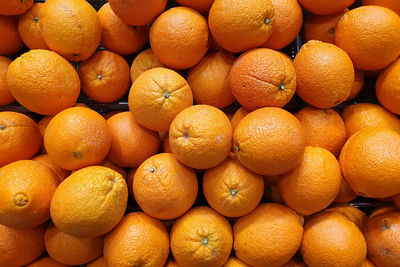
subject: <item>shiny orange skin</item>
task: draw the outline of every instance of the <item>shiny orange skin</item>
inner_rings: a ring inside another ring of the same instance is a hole
[[[129,25],[122,22],[120,18],[115,14],[111,7],[109,3],[105,3],[98,11],[98,17],[99,17],[102,29],[102,35],[101,44],[107,49],[115,52],[121,55],[127,55],[132,54],[137,52],[147,43],[148,39],[148,33],[149,31],[148,26],[137,26],[139,27]]]
[[[164,64],[160,62],[154,54],[151,48],[149,49],[144,50],[137,55],[132,63],[130,71],[131,82],[133,83],[139,76],[141,74],[150,69],[160,67],[164,68],[165,66]]]
[[[228,260],[222,267],[249,267],[249,265],[248,265],[239,259],[235,257],[231,256]]]
[[[358,196],[351,187],[346,180],[346,179],[343,178],[341,182],[341,185],[339,193],[334,201],[336,203],[346,203],[354,199]]]
[[[363,0],[362,3],[363,6],[368,5],[373,5],[385,7],[390,9],[397,13],[400,17],[400,3],[396,2],[398,1],[388,0]]]
[[[160,15],[152,25],[150,32],[150,44],[153,51],[156,56],[163,64],[176,69],[184,69],[192,67],[198,63],[206,53],[208,49],[208,43],[209,35],[207,21],[200,13],[193,9],[185,7],[176,7],[169,10]]]
[[[13,16],[8,16],[0,15],[0,34],[5,37],[2,38],[3,40],[0,45],[0,55],[12,55],[16,53],[21,50],[23,46],[23,42],[18,32],[18,18]]]
[[[215,0],[177,0],[176,2],[180,4],[181,5],[190,7],[199,11],[200,12],[208,12],[210,9],[214,1]]]
[[[71,265],[67,265],[59,263],[55,261],[51,258],[47,256],[48,257],[43,257],[37,260],[30,264],[26,265],[26,267],[67,267]]]
[[[278,107],[282,107],[286,105],[294,95],[296,88],[296,75],[295,70],[291,61],[278,52],[270,49],[262,48],[258,48],[247,52],[241,55],[235,62],[232,67],[229,77],[229,85],[235,98],[242,106],[250,111],[269,106]]]
[[[55,173],[58,178],[60,183],[64,180],[69,176],[71,172],[60,167],[54,164],[51,160],[50,156],[47,154],[40,154],[31,159],[40,163],[47,167],[52,171]]]
[[[44,4],[39,2],[34,4],[31,9],[19,17],[18,26],[18,31],[23,41],[28,48],[33,49],[49,49],[45,42],[43,38],[41,33],[40,18],[40,11]]]
[[[234,114],[231,120],[232,128],[232,129],[234,133],[238,125],[243,118],[251,112],[249,111],[243,107],[240,107]]]
[[[325,0],[322,5],[322,3],[318,0],[299,0],[300,4],[306,9],[312,13],[319,15],[326,15],[335,14],[340,12],[352,5],[355,1],[356,0]]]
[[[367,258],[362,267],[375,267],[377,266],[373,263]]]
[[[2,56],[0,56],[0,105],[7,105],[15,101],[15,100],[10,91],[7,84],[7,74],[8,68],[11,62],[12,62],[9,58]]]
[[[98,258],[85,266],[89,267],[108,267],[105,259],[104,256],[102,256]]]
[[[23,114],[15,112],[0,112],[0,167],[18,160],[23,160],[32,158],[40,149],[42,142],[42,138],[37,124],[29,117]]]
[[[7,15],[7,16],[23,14],[24,13],[31,8],[34,2],[34,0],[26,0],[22,1],[18,0],[2,0],[1,2],[0,0],[0,5],[2,8],[0,12],[0,15]]]
[[[365,81],[365,75],[363,71],[356,69],[354,70],[355,74],[355,78],[353,87],[349,96],[346,100],[347,101],[351,100],[358,96],[361,91],[362,91]]]
[[[390,111],[400,116],[400,110],[399,106],[400,102],[400,88],[399,90],[400,82],[400,77],[399,79],[400,71],[400,59],[397,59],[396,61],[380,74],[376,83],[376,95],[381,105]]]
[[[358,226],[361,231],[363,231],[365,225],[368,219],[368,216],[361,210],[355,207],[348,204],[342,204],[340,205],[335,205],[332,207],[325,210],[325,211],[334,212],[340,213],[346,217]]]

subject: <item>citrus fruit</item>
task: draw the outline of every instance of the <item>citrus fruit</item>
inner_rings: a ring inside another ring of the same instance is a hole
[[[175,117],[171,125],[169,133],[169,138],[171,149],[176,158],[183,163],[193,168],[202,169],[207,169],[216,166],[226,159],[231,148],[232,130],[230,122],[226,115],[220,110],[214,107],[207,105],[196,105],[185,109]]]
[[[9,66],[12,61],[6,57],[2,56],[0,56],[0,105],[7,105],[15,101],[15,100],[10,91],[7,84],[7,74],[8,68]]]
[[[62,264],[55,261],[49,257],[47,256],[48,257],[43,257],[38,259],[30,264],[26,265],[26,267],[68,267],[69,265]]]
[[[0,3],[1,8],[0,15],[8,15],[6,16],[17,15],[22,14],[32,7],[34,0],[23,0],[25,1],[17,0],[1,0]]]
[[[353,87],[349,96],[346,100],[347,101],[351,100],[358,96],[361,91],[362,91],[365,81],[365,75],[363,71],[356,69],[354,69],[355,77],[354,83]]]
[[[177,0],[176,2],[180,4],[181,5],[190,7],[200,12],[208,12],[210,9],[214,1],[215,0]]]
[[[400,3],[396,2],[398,1],[388,0],[363,0],[362,3],[362,5],[374,5],[388,8],[392,10],[398,14],[400,17]]]
[[[100,257],[88,264],[85,265],[88,267],[107,267],[107,263],[104,257],[105,256],[102,256]]]
[[[172,153],[172,148],[171,150],[169,139],[169,134],[163,141],[163,152],[166,153]]]
[[[238,258],[234,257],[231,256],[228,260],[222,267],[248,267],[250,266],[240,260]]]
[[[293,259],[283,265],[279,266],[282,267],[307,267],[301,260],[297,259],[294,259],[293,257]]]
[[[7,83],[10,90],[15,99],[24,107],[36,113],[44,115],[54,115],[63,110],[75,104],[80,92],[80,83],[78,73],[71,64],[57,53],[47,50],[35,49],[23,54],[12,62],[9,67],[7,75]]]
[[[334,201],[336,203],[345,203],[350,201],[354,199],[358,196],[350,186],[346,180],[346,179],[343,178],[341,181],[341,184],[339,193]]]
[[[397,195],[393,197],[393,201],[398,208],[400,208],[400,194],[398,195]]]
[[[198,183],[196,175],[194,171],[181,163],[170,153],[163,153],[150,157],[140,165],[135,174],[133,180],[133,191],[135,199],[144,212],[153,217],[158,219],[167,220],[178,218],[190,209],[196,199],[198,191]]]
[[[39,128],[39,129],[42,139],[44,138],[45,131],[47,128],[47,127],[51,120],[54,116],[44,116],[37,124],[37,125]],[[44,147],[44,146],[43,142],[40,151],[42,153],[47,153]]]
[[[325,210],[326,211],[332,212],[336,212],[345,216],[346,217],[358,226],[361,231],[362,231],[367,221],[368,217],[363,211],[359,209],[348,204],[346,204],[342,205],[334,206]]]
[[[390,111],[400,116],[400,110],[399,106],[400,102],[400,88],[399,90],[400,82],[400,77],[399,79],[400,71],[400,59],[397,59],[390,67],[385,70],[380,74],[376,83],[376,95],[378,99],[380,104]]]
[[[0,33],[2,36],[2,41],[0,44],[0,55],[12,55],[16,53],[21,50],[23,46],[23,42],[18,32],[18,18],[13,16],[8,16],[0,15]]]
[[[264,182],[264,193],[263,198],[269,202],[284,204],[285,204],[285,202],[282,197],[279,190],[278,181],[278,177],[277,175],[275,176],[263,176]]]
[[[346,8],[352,5],[355,1],[356,0],[326,0],[322,3],[318,0],[299,0],[300,4],[306,9],[312,13],[320,15],[328,15],[338,13],[342,11]]]
[[[40,154],[31,159],[34,161],[36,161],[47,167],[57,176],[60,183],[70,175],[70,171],[63,169],[53,163],[49,155],[47,154]]]
[[[266,107],[252,112],[242,119],[234,133],[234,150],[239,161],[246,167],[257,174],[264,175],[275,175],[282,174],[292,169],[300,162],[305,149],[306,141],[305,134],[299,121],[291,114],[283,109],[271,107]]]
[[[130,71],[131,82],[133,83],[139,76],[141,74],[150,69],[157,68],[162,67],[160,68],[164,68],[166,66],[164,64],[160,62],[154,54],[152,50],[153,49],[146,49],[141,52],[137,55],[132,63]]]
[[[164,64],[170,67],[178,69],[184,69],[192,67],[200,61],[206,53],[208,48],[208,41],[209,35],[207,22],[203,16],[193,9],[185,7],[176,7],[169,10],[160,15],[152,25],[150,32],[150,44],[153,51],[157,58]]]
[[[227,261],[231,252],[233,239],[231,226],[226,219],[208,207],[197,207],[192,209],[183,216],[179,218],[173,226],[171,232],[171,250],[174,257],[179,266],[191,266],[193,267],[208,266],[212,267],[221,266]]]
[[[234,133],[238,125],[243,118],[250,113],[248,110],[243,107],[240,107],[234,114],[234,115],[231,120],[232,128],[232,129]]]
[[[19,17],[18,24],[18,31],[22,40],[29,49],[48,49],[48,48],[42,36],[40,23],[41,21],[40,16],[40,12],[43,6],[43,3],[34,3],[31,9],[30,9],[25,13]]]
[[[270,49],[262,48],[249,51],[241,55],[235,62],[232,67],[229,77],[229,85],[235,98],[242,106],[250,111],[267,106],[282,107],[288,103],[294,94],[296,89],[296,75],[295,70],[291,61],[278,52]]]

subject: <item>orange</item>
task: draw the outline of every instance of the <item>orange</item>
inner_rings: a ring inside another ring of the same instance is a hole
[[[105,259],[104,256],[102,256],[100,257],[88,264],[85,265],[88,267],[108,267]]]
[[[23,266],[33,261],[39,257],[43,253],[44,249],[44,242],[43,238],[44,234],[44,230],[43,227],[32,228],[28,229],[23,229],[11,228],[0,224],[0,266]]]
[[[266,42],[273,32],[276,20],[275,17],[274,6],[270,0],[241,0],[233,2],[229,0],[215,0],[210,10],[208,19],[210,30],[217,43],[225,49],[234,52],[242,52],[260,46]]]
[[[43,257],[39,259],[30,264],[26,265],[26,267],[68,267],[69,265],[62,264],[55,261],[49,257]]]
[[[23,42],[18,32],[18,18],[13,16],[6,16],[0,15],[0,33],[2,37],[2,41],[0,44],[0,55],[12,55],[16,53],[21,50],[23,46]]]
[[[80,78],[83,92],[88,96],[97,102],[104,103],[109,103],[117,100],[124,96],[130,86],[130,69],[128,64],[122,56],[110,51],[98,51],[90,58],[80,64],[78,73]]]
[[[171,149],[176,158],[183,163],[193,168],[200,169],[207,169],[216,166],[226,159],[231,149],[232,131],[230,122],[226,115],[220,110],[214,107],[207,105],[197,105],[185,109],[175,117],[171,125],[169,133],[169,138]]]
[[[137,122],[148,129],[155,131],[168,131],[171,123],[177,114],[193,104],[193,95],[189,85],[184,78],[174,71],[166,68],[155,68],[148,70],[139,76],[132,85],[129,95],[129,108]]]
[[[109,168],[117,172],[123,177],[126,182],[128,178],[128,174],[126,169],[119,166],[118,166],[110,161],[111,160],[105,159],[104,161],[99,164],[99,166],[101,166]]]
[[[214,267],[221,266],[227,261],[232,249],[233,240],[231,227],[228,221],[210,208],[206,207],[197,207],[192,209],[178,220],[173,226],[171,232],[171,250],[174,257],[179,266],[189,266],[194,267],[207,266]]]
[[[44,237],[46,250],[52,259],[58,262],[69,265],[78,265],[87,263],[95,259],[101,255],[103,250],[104,237],[88,238],[81,238],[69,235],[61,231],[52,224],[47,227]]]
[[[158,220],[151,217],[141,212],[136,212],[125,215],[116,229],[106,236],[104,248],[104,256],[108,267],[150,266],[163,266],[167,259],[169,254],[169,236],[167,231],[163,224]]]
[[[307,267],[301,260],[295,259],[293,257],[293,259],[283,265],[279,266],[282,267]]]
[[[340,166],[334,155],[325,149],[317,147],[306,146],[303,158],[299,165],[290,171],[284,174],[279,176],[278,183],[281,195],[286,203],[297,212],[304,215],[310,215],[324,209],[334,201],[338,194],[340,189],[342,177],[341,173]]]
[[[169,259],[171,260],[168,260],[164,266],[165,267],[179,267],[179,266],[173,259]]]
[[[44,223],[50,218],[50,203],[54,193],[59,183],[58,177],[47,167],[37,162],[30,160],[22,160],[8,164],[0,169],[0,223],[6,226],[18,228],[32,228]]]
[[[250,113],[248,110],[243,107],[240,107],[234,114],[231,120],[232,128],[233,132],[235,131],[238,125],[243,118]]]
[[[15,101],[14,97],[13,97],[7,84],[7,73],[9,66],[12,61],[8,58],[3,56],[0,56],[0,105],[7,105]]]
[[[164,68],[165,66],[164,64],[160,62],[154,54],[151,48],[149,49],[144,50],[137,55],[132,63],[130,71],[131,82],[133,83],[139,76],[141,74],[150,69],[162,67],[160,68]]]
[[[330,43],[335,44],[335,38],[336,28],[342,16],[349,11],[347,8],[341,12],[329,15],[317,15],[310,13],[307,16],[304,22],[304,40],[307,42],[311,40],[318,40],[326,43]]]
[[[127,183],[128,188],[128,192],[129,198],[130,196],[133,200],[134,199],[133,188],[133,182],[134,176],[136,172],[136,169],[132,169],[128,172]]]
[[[324,110],[311,107],[306,107],[295,113],[296,118],[300,121],[306,135],[306,144],[309,146],[320,147],[325,149],[329,151],[336,156],[338,156],[345,141],[346,137],[345,125],[342,118],[340,116],[335,110],[331,109],[326,109]]]
[[[114,12],[111,7],[109,3],[105,3],[98,11],[98,15],[102,28],[102,35],[101,44],[107,49],[113,51],[122,55],[127,55],[132,54],[137,52],[147,43],[148,39],[148,26],[132,26],[124,23]]]
[[[157,58],[164,64],[170,67],[178,69],[184,69],[192,67],[200,61],[206,53],[208,48],[208,41],[209,35],[207,22],[203,16],[193,9],[185,7],[176,7],[169,10],[160,15],[152,25],[150,32],[150,44],[153,51]]]
[[[398,266],[400,255],[400,246],[398,241],[398,237],[400,234],[400,211],[394,211],[392,212],[386,212],[375,216],[368,219],[364,230],[364,234],[368,249],[368,256],[378,267],[389,267]]]
[[[367,221],[368,217],[364,212],[357,208],[350,205],[338,205],[340,206],[335,206],[331,208],[326,209],[325,211],[328,212],[336,212],[345,216],[346,217],[358,226],[361,231],[362,231]]]
[[[323,212],[312,217],[305,225],[303,240],[301,245],[300,252],[302,254],[304,262],[309,266],[321,266],[344,267],[357,267],[362,265],[366,258],[367,248],[363,235],[357,226],[350,220],[342,214],[335,212]]]
[[[380,214],[388,212],[392,212],[397,211],[397,207],[396,207],[392,205],[384,205],[380,207],[375,209],[376,210],[373,210],[369,216],[369,218],[371,218]]]
[[[19,17],[18,26],[18,31],[21,38],[27,47],[31,49],[48,49],[48,48],[43,38],[41,33],[40,18],[40,12],[43,6],[43,3],[35,3],[28,11]]]
[[[278,176],[263,176],[264,182],[264,194],[263,198],[269,202],[284,204],[286,204],[285,203],[280,193],[278,185]]]
[[[25,1],[17,0],[1,0],[0,3],[1,8],[0,15],[9,15],[7,16],[13,15],[17,15],[25,13],[26,11],[32,7],[34,0],[23,0]]]
[[[354,104],[346,107],[342,115],[344,122],[345,122],[347,138],[348,138],[357,132],[364,129],[376,127],[386,127],[400,133],[400,119],[380,106],[375,104],[369,103],[361,103],[359,104]]]
[[[70,171],[63,169],[60,167],[54,164],[48,154],[41,154],[31,159],[34,161],[36,161],[47,167],[57,176],[60,183],[70,175]]]
[[[163,152],[166,153],[172,153],[172,150],[170,146],[169,136],[167,136],[163,141]]]
[[[276,50],[281,49],[285,47],[295,40],[301,29],[303,21],[303,16],[301,7],[297,0],[271,0],[274,10],[275,24],[271,35],[266,42],[261,46],[268,48]]]
[[[336,44],[348,53],[354,64],[355,68],[362,70],[377,70],[386,67],[396,59],[400,54],[400,23],[400,17],[394,12],[386,8],[375,6],[364,6],[352,10],[343,15],[336,29],[335,40]]]
[[[362,91],[365,81],[365,75],[363,71],[356,69],[354,69],[355,77],[354,83],[353,87],[349,96],[346,100],[347,101],[351,100],[358,96],[361,91]]]
[[[228,79],[231,68],[236,58],[226,53],[220,52],[207,54],[195,67],[190,70],[188,75],[187,80],[193,92],[195,102],[198,104],[204,104],[214,106],[218,108],[223,108],[232,104],[235,100],[232,94]]]
[[[29,117],[23,114],[15,112],[8,112],[0,112],[0,167],[12,162],[19,160],[28,159],[32,158],[40,149],[42,142],[42,138],[37,124]]]
[[[269,203],[261,205],[250,214],[240,218],[235,223],[233,228],[234,236],[234,249],[237,257],[246,263],[252,266],[279,266],[289,261],[294,255],[300,246],[303,233],[302,219],[292,210],[279,204]]]
[[[350,137],[345,144],[340,155],[340,163],[343,175],[355,192],[361,196],[377,198],[383,198],[392,196],[400,193],[400,135],[388,128],[383,127],[379,128],[370,128],[359,131]]]
[[[42,118],[37,124],[39,128],[42,139],[44,138],[44,134],[47,127],[53,117],[54,116],[46,116]],[[44,147],[44,146],[43,142],[40,151],[42,153],[47,153]]]
[[[372,5],[384,7],[388,8],[395,12],[400,16],[400,3],[396,1],[390,0],[363,0],[362,3],[362,5]]]
[[[107,121],[112,136],[111,147],[108,156],[109,159],[116,164],[122,167],[137,167],[148,158],[158,152],[160,144],[160,139],[158,133],[147,129],[138,124],[135,119],[129,111],[119,113],[109,118]]]
[[[138,26],[143,25],[149,24],[155,20],[165,9],[167,4],[167,0],[149,0],[145,1],[135,0],[110,0],[109,3],[112,9],[119,18],[125,23]]]
[[[277,175],[285,173],[292,169],[301,161],[304,151],[306,143],[305,133],[299,121],[291,113],[279,108],[268,107],[254,111],[246,116],[239,124],[234,133],[234,147],[237,158],[245,167],[258,174],[263,175]]]
[[[354,81],[354,68],[350,58],[345,51],[332,44],[311,40],[302,46],[299,52],[294,59],[294,65],[297,77],[297,93],[304,101],[313,106],[326,109],[333,107],[345,101],[349,96],[353,87]]]
[[[390,111],[400,116],[400,110],[399,106],[400,102],[400,77],[399,79],[400,72],[400,59],[397,59],[390,67],[385,70],[380,74],[376,83],[376,95],[381,105]]]
[[[355,1],[356,0],[325,0],[322,5],[319,0],[299,0],[300,4],[306,9],[312,13],[320,15],[328,15],[338,13],[342,11],[352,5]]]
[[[248,267],[250,266],[246,264],[240,260],[238,258],[234,257],[231,256],[228,260],[222,267]]]
[[[190,209],[196,199],[198,191],[198,182],[195,172],[178,161],[173,154],[167,153],[162,153],[149,158],[140,165],[135,174],[133,180],[133,192],[136,201],[143,211],[152,217],[163,220],[168,220],[178,218]]]
[[[117,172],[111,169],[100,166],[91,166],[74,172],[60,184],[53,196],[50,209],[51,217],[55,225],[62,231],[68,234],[80,237],[93,237],[102,235],[112,230],[118,223],[121,219],[125,211],[128,197],[128,192],[126,183],[122,176]]]
[[[43,5],[40,12],[41,22],[41,30],[42,36],[47,46],[52,50],[58,53],[67,59],[73,61],[80,61],[85,60],[93,54],[97,48],[100,42],[102,33],[99,19],[95,10],[87,1],[81,0],[72,0],[68,1],[58,0],[48,0]]]
[[[264,192],[264,182],[263,177],[252,172],[247,169],[235,158],[227,159],[219,165],[206,171],[203,176],[203,192],[210,206],[215,210],[224,216],[229,217],[240,217],[246,215],[255,209],[260,202]]]
[[[177,0],[176,2],[180,4],[181,5],[190,7],[200,12],[208,12],[210,9],[214,1],[215,0]]]
[[[397,195],[393,197],[393,201],[398,208],[400,209],[400,194],[398,195]]]
[[[50,122],[45,132],[44,139],[45,148],[53,162],[57,165],[68,170],[74,170],[91,165],[99,164],[106,157],[111,145],[111,141],[112,137],[111,132],[104,118],[98,113],[88,108],[80,107],[72,107],[57,114]]]
[[[229,84],[233,94],[236,99],[242,106],[250,111],[267,106],[282,107],[288,103],[294,94],[296,89],[296,74],[291,60],[287,58],[280,53],[271,49],[259,48],[247,52],[241,55],[235,62],[232,67],[229,77]]]
[[[375,267],[377,266],[373,263],[367,258],[364,263],[362,267]]]
[[[343,178],[341,181],[341,184],[339,193],[334,201],[336,203],[345,203],[350,201],[354,199],[358,196],[350,186],[347,181]]]
[[[36,49],[25,53],[16,59],[10,64],[7,75],[7,83],[10,90],[15,99],[23,106],[31,111],[44,115],[54,115],[63,110],[74,105],[80,93],[80,83],[78,73],[71,64],[61,56],[54,52],[46,50]]]

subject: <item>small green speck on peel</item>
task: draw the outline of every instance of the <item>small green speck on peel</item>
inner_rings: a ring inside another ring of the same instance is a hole
[[[238,190],[236,189],[231,189],[230,192],[231,196],[235,196],[237,194]]]
[[[97,74],[97,79],[102,80],[103,77],[100,73],[98,76]]]
[[[154,166],[150,168],[150,172],[154,173],[156,170],[156,168]]]
[[[167,98],[170,96],[170,93],[166,91],[165,91],[163,95],[166,99]]]
[[[267,26],[270,22],[270,19],[266,18],[264,22]]]
[[[209,242],[207,238],[204,237],[201,242],[203,244],[201,245],[205,245],[204,246],[208,244],[208,242]]]

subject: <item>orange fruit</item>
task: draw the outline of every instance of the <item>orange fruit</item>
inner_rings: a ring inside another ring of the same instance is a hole
[[[368,217],[364,212],[357,208],[350,205],[341,205],[339,206],[335,206],[331,208],[326,209],[325,211],[328,212],[336,212],[345,216],[346,217],[358,226],[361,231],[362,231],[367,221]]]
[[[36,49],[25,53],[13,61],[9,66],[7,74],[7,83],[10,90],[15,99],[24,107],[36,113],[44,115],[54,115],[63,110],[75,104],[80,92],[80,83],[78,73],[69,62],[54,52],[46,50]],[[35,81],[33,85],[32,81]]]
[[[138,77],[132,85],[129,95],[129,108],[137,122],[148,129],[156,131],[168,131],[171,124],[176,115],[186,108],[193,104],[193,95],[189,85],[184,78],[174,71],[166,68],[154,68],[145,72]]]
[[[49,257],[42,257],[35,261],[30,264],[26,265],[26,267],[68,267],[69,265],[62,264],[55,261]]]
[[[293,257],[293,259],[283,265],[279,266],[282,267],[307,267],[301,260],[295,259]]]
[[[345,122],[347,138],[348,138],[357,132],[364,129],[378,127],[386,127],[400,133],[400,120],[393,114],[389,112],[380,106],[375,104],[369,103],[361,103],[359,104],[354,104],[346,107],[342,115],[344,122]]]
[[[267,106],[282,107],[288,103],[294,94],[296,89],[296,75],[295,70],[291,61],[278,52],[270,49],[262,48],[258,48],[247,52],[241,55],[235,62],[232,67],[229,77],[229,85],[235,98],[242,106],[250,111]]]
[[[233,257],[231,256],[228,260],[222,267],[249,267],[249,265],[248,265],[242,261],[235,257]]]
[[[18,32],[18,18],[13,16],[6,16],[0,15],[0,33],[2,37],[2,41],[0,45],[0,55],[12,55],[16,53],[21,50],[23,46],[23,42]],[[2,8],[3,10],[3,6],[1,4]]]
[[[263,198],[269,202],[284,204],[286,204],[285,203],[280,193],[278,185],[278,176],[263,176],[264,182],[264,194]]]
[[[361,91],[362,91],[365,81],[365,75],[363,71],[356,69],[354,69],[355,77],[354,83],[353,87],[349,96],[346,100],[347,101],[351,100],[358,96]]]
[[[7,73],[9,66],[12,61],[8,58],[3,56],[0,56],[0,105],[7,105],[15,101],[15,100],[10,91],[7,84]]]
[[[15,112],[6,112],[0,112],[0,167],[15,161],[32,158],[39,150],[42,143],[42,138],[37,124],[29,117],[23,114]]]
[[[74,170],[91,165],[99,164],[107,155],[109,151],[112,137],[111,132],[104,118],[98,113],[88,108],[80,107],[73,107],[62,111],[52,118],[45,132],[44,139],[45,147],[52,161],[57,165],[68,170]]]
[[[128,193],[129,197],[132,197],[130,198],[134,199],[133,188],[133,182],[134,176],[136,172],[137,169],[130,169],[128,173],[127,182],[128,189]]]
[[[18,31],[21,38],[27,47],[31,49],[48,49],[48,48],[42,36],[40,22],[41,22],[40,15],[41,10],[44,4],[39,2],[34,4],[31,9],[30,9],[25,13],[19,17],[18,26]]]
[[[334,201],[336,203],[345,203],[350,201],[354,199],[358,196],[350,186],[346,180],[346,179],[343,178],[341,181],[341,184],[339,193]]]
[[[311,107],[306,107],[295,113],[296,118],[300,121],[306,136],[306,144],[309,146],[320,147],[326,149],[336,156],[338,156],[346,139],[345,125],[342,118],[340,116],[334,109],[326,109],[324,110]]]
[[[229,54],[221,52],[207,54],[195,67],[190,70],[188,75],[187,80],[193,92],[195,102],[198,104],[204,104],[214,106],[218,108],[223,108],[232,104],[235,100],[232,94],[228,79],[231,68],[236,58]]]
[[[88,264],[85,265],[88,267],[108,267],[105,259],[104,256],[102,256],[100,257]]]
[[[37,162],[30,160],[21,160],[8,164],[0,169],[0,223],[6,226],[18,228],[32,228],[44,223],[50,218],[50,203],[54,193],[59,183],[58,177],[47,167]]]
[[[11,15],[17,15],[25,13],[26,11],[32,7],[34,0],[26,0],[22,1],[18,0],[1,0],[0,3],[1,8],[0,15],[6,15],[10,16]]]
[[[117,100],[124,96],[130,86],[130,69],[128,64],[122,56],[110,51],[99,51],[94,53],[92,57],[80,64],[78,73],[80,78],[83,92],[88,96],[97,102],[104,103],[109,103]]]
[[[73,236],[84,237],[93,237],[102,235],[112,230],[118,223],[121,219],[125,211],[128,197],[128,192],[126,183],[122,176],[117,172],[111,169],[100,166],[92,166],[77,170],[61,183],[54,194],[50,209],[51,217],[55,225],[62,231]]]
[[[44,116],[37,124],[37,125],[39,128],[42,139],[44,138],[44,134],[47,127],[51,120],[54,116]],[[43,142],[40,151],[42,153],[47,153],[45,149]]]
[[[231,252],[233,240],[231,227],[228,221],[223,217],[208,207],[197,207],[192,209],[183,216],[179,218],[173,226],[171,232],[171,250],[174,257],[179,266],[189,266],[193,267],[208,266],[222,266],[228,259]]]
[[[98,16],[101,24],[102,30],[102,34],[101,43],[103,47],[109,50],[113,51],[122,55],[127,55],[132,54],[137,52],[147,43],[148,39],[148,26],[132,26],[125,23],[115,14],[111,7],[109,3],[105,3],[98,11]]]
[[[352,10],[343,15],[336,28],[335,43],[341,48],[346,51],[352,60],[356,68],[362,70],[377,70],[386,67],[396,59],[400,54],[400,30],[400,17],[394,12],[386,8],[375,6],[364,6]]]
[[[195,9],[200,12],[208,12],[210,9],[214,1],[215,0],[177,0],[176,2],[180,4],[180,5],[187,6],[191,8]]]
[[[355,1],[356,0],[327,0],[323,2],[323,4],[318,0],[299,0],[300,4],[306,9],[312,13],[320,15],[326,15],[335,14],[340,12],[352,5]]]
[[[276,50],[281,49],[285,47],[295,40],[301,29],[303,21],[303,16],[301,7],[297,0],[271,0],[274,10],[275,24],[271,35],[268,39],[262,46],[268,48]]]
[[[394,196],[392,200],[393,200],[394,204],[400,209],[400,194],[395,196]]]
[[[106,159],[102,162],[101,162],[99,166],[101,166],[109,168],[119,173],[124,179],[127,183],[128,177],[128,173],[126,169],[118,166],[110,161],[111,160]]]
[[[326,43],[330,43],[335,44],[335,38],[336,28],[342,16],[349,11],[347,8],[340,12],[329,15],[317,15],[310,13],[306,16],[304,23],[304,40],[307,42],[311,40],[318,40]]]
[[[237,257],[246,263],[252,266],[279,266],[289,261],[294,255],[300,246],[303,233],[302,219],[292,210],[279,204],[269,203],[267,204],[262,204],[251,213],[238,219],[234,225],[233,229],[234,235],[234,249]]]
[[[171,260],[168,260],[164,266],[165,267],[179,267],[179,266],[173,259],[169,259]]]
[[[284,174],[279,176],[278,183],[281,194],[287,205],[299,213],[305,215],[310,215],[322,210],[329,206],[335,199],[339,192],[342,178],[340,166],[334,155],[327,150],[322,148],[307,146],[302,161],[295,168]]]
[[[200,61],[206,53],[208,49],[208,39],[209,37],[207,21],[202,15],[193,9],[185,7],[176,7],[169,10],[160,15],[152,25],[150,32],[150,44],[153,51],[157,58],[164,64],[170,67],[178,69],[184,69],[192,67]]]
[[[378,208],[377,208],[370,213],[369,218],[371,218],[378,215],[389,212],[393,212],[397,211],[397,208],[395,206],[391,205],[384,205]]]
[[[362,267],[375,267],[377,266],[373,263],[367,258],[364,263]]]
[[[0,224],[0,266],[23,266],[33,261],[39,257],[43,253],[44,249],[44,242],[43,238],[44,234],[44,230],[43,227],[32,228],[28,229],[20,229],[8,227]]]
[[[234,114],[234,115],[231,120],[232,128],[232,129],[234,133],[238,125],[243,118],[250,113],[248,110],[243,107],[240,107]]]
[[[149,24],[155,20],[165,9],[167,4],[167,0],[150,0],[146,1],[134,0],[110,0],[109,3],[112,9],[119,18],[125,23],[138,26],[143,25]]]
[[[85,60],[93,54],[97,48],[100,42],[102,33],[101,29],[101,25],[95,9],[86,1],[82,0],[73,0],[66,2],[62,0],[48,0],[43,5],[40,12],[41,22],[41,30],[42,36],[47,46],[52,50],[58,53],[67,59],[73,61],[80,61]]]
[[[46,250],[52,259],[58,262],[69,265],[76,265],[85,264],[95,259],[101,255],[103,250],[104,237],[86,238],[81,238],[69,235],[61,231],[52,224],[50,224],[46,229],[44,237]]]
[[[378,267],[387,267],[398,266],[400,255],[400,246],[398,241],[398,237],[400,234],[400,212],[396,211],[391,212],[386,212],[375,216],[368,219],[364,230],[364,234],[368,249],[368,256]]]
[[[171,125],[169,133],[169,138],[171,149],[176,158],[183,163],[193,168],[200,169],[207,169],[218,165],[227,158],[231,148],[232,130],[230,122],[226,115],[220,110],[214,107],[207,105],[196,105],[185,109],[175,117]]]
[[[47,167],[57,176],[60,183],[64,180],[70,175],[70,171],[63,169],[53,163],[49,155],[47,154],[40,154],[31,159],[40,163]]]
[[[350,95],[354,82],[354,68],[351,60],[344,50],[332,44],[311,40],[302,46],[294,60],[294,65],[297,77],[297,94],[307,103],[318,108],[331,108],[345,101]]]
[[[215,0],[210,10],[208,20],[210,30],[217,43],[225,49],[234,52],[243,52],[262,45],[268,40],[272,33],[276,22],[273,3],[269,0],[250,0],[244,1],[242,0],[233,2],[228,0]]]
[[[163,141],[163,152],[166,153],[172,153],[172,150],[170,146],[169,136],[167,136]]]
[[[136,212],[125,215],[118,226],[109,234],[105,237],[104,256],[108,267],[119,267],[138,266],[142,265],[147,266],[163,266],[167,259],[169,254],[169,236],[165,227],[160,221],[149,216],[142,212]]]
[[[144,50],[137,55],[132,63],[130,71],[131,82],[133,83],[139,76],[141,74],[150,69],[157,68],[164,68],[165,66],[164,64],[160,62],[154,54],[151,48],[149,49]]]
[[[234,147],[237,158],[245,167],[258,174],[263,175],[278,175],[287,172],[293,168],[301,161],[304,151],[306,143],[305,134],[299,121],[291,113],[279,108],[267,107],[252,112],[245,117],[238,125],[234,133]]]
[[[400,193],[400,135],[388,128],[382,127],[380,128],[370,128],[359,131],[350,137],[345,144],[340,155],[340,163],[343,175],[347,181],[356,193],[362,196],[377,198],[383,198],[392,196]]]
[[[372,5],[384,7],[388,8],[395,12],[400,16],[400,3],[396,1],[390,0],[363,0],[362,3],[362,5],[366,6],[367,5]]]
[[[378,99],[380,104],[390,111],[400,116],[400,110],[399,106],[400,102],[400,88],[399,90],[400,82],[400,77],[399,79],[400,71],[400,59],[397,59],[390,67],[385,70],[380,74],[376,83],[376,95]]]
[[[148,158],[158,152],[160,144],[160,139],[158,133],[145,128],[138,124],[135,119],[129,111],[116,114],[107,120],[107,123],[111,132],[112,137],[111,146],[108,156],[109,159],[116,164],[122,167],[137,167]]]
[[[236,158],[229,158],[214,168],[206,170],[203,176],[203,192],[209,205],[215,210],[224,216],[231,217],[240,217],[246,215],[255,209],[260,202],[264,192],[264,182],[263,177],[252,172],[245,168]]]
[[[305,225],[303,240],[301,245],[300,252],[302,254],[304,262],[309,266],[355,267],[362,265],[366,258],[367,248],[363,235],[357,226],[350,220],[342,214],[335,212],[324,212],[312,217]]]
[[[133,192],[136,201],[143,211],[152,217],[163,220],[168,220],[178,218],[190,209],[196,199],[198,191],[198,182],[195,172],[181,163],[171,153],[162,153],[151,157],[142,163],[136,171],[133,180]]]

